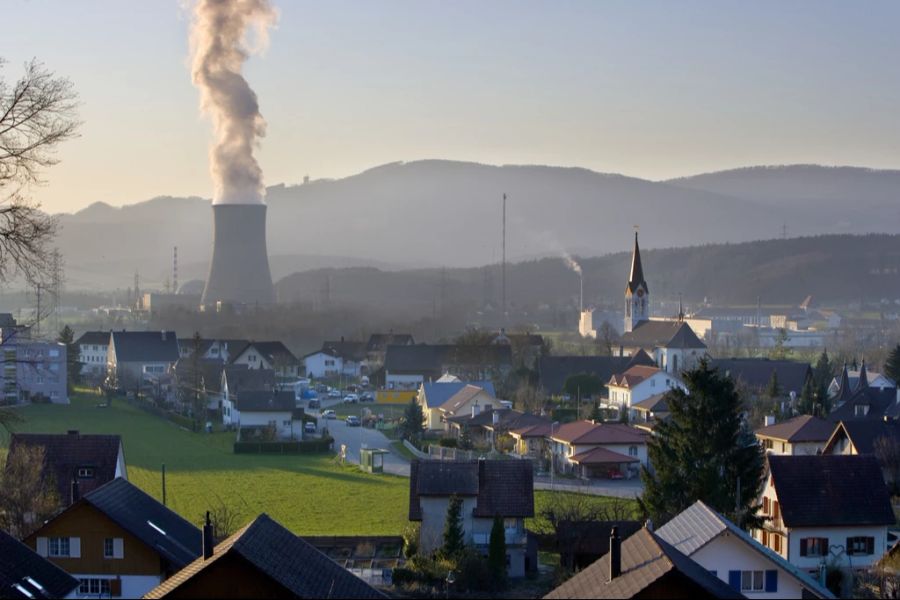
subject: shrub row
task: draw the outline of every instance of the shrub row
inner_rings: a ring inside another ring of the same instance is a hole
[[[239,454],[267,454],[271,453],[276,454],[296,454],[319,453],[326,452],[331,449],[333,442],[333,438],[327,437],[319,439],[298,441],[280,442],[235,442],[233,446],[234,453]]]

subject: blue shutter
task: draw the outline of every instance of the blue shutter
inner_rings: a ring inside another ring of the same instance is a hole
[[[741,587],[741,571],[735,570],[729,570],[729,574],[728,578],[729,586],[738,591],[740,591]]]
[[[765,570],[765,592],[770,593],[778,592],[777,587],[778,574],[777,570]]]

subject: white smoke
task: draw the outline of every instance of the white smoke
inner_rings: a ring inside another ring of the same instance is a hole
[[[582,268],[576,260],[572,256],[565,252],[564,251],[562,257],[567,267],[575,273],[582,277]]]
[[[193,83],[200,89],[200,105],[203,112],[210,116],[216,137],[210,148],[210,169],[214,185],[213,204],[262,204],[265,192],[261,169],[253,154],[253,149],[265,134],[265,122],[260,113],[256,95],[241,74],[243,64],[251,54],[261,51],[267,44],[269,27],[275,23],[277,13],[268,0],[198,0],[195,7],[190,40],[191,46]]]

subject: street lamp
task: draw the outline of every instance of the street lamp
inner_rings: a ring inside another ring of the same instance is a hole
[[[453,570],[450,570],[447,575],[446,580],[446,597],[449,598],[449,593],[451,585],[455,582],[455,574]]]

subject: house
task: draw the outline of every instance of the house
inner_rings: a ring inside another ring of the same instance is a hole
[[[834,598],[833,594],[809,575],[771,550],[761,545],[742,529],[702,502],[697,501],[669,521],[655,534],[705,569],[745,595],[755,598],[771,598],[776,599]]]
[[[434,381],[447,373],[457,376],[462,380],[491,380],[497,376],[504,376],[512,370],[512,354],[510,345],[500,344],[474,345],[435,345],[417,344],[415,345],[389,345],[386,350],[384,363],[386,388],[391,389],[416,389],[427,381]]]
[[[251,369],[245,364],[236,365],[232,364],[225,367],[221,375],[220,396],[221,394],[223,424],[227,426],[236,426],[239,422],[239,415],[234,412],[237,397],[243,391],[271,391],[275,389],[275,371],[271,369]]]
[[[869,387],[881,389],[882,388],[897,388],[897,383],[883,374],[867,368],[865,374],[862,374],[861,370],[848,369],[848,381],[850,389],[856,389],[861,375],[866,378]],[[841,374],[832,379],[827,390],[829,398],[833,398],[839,395],[841,390]]]
[[[609,550],[610,545],[609,541],[615,526],[621,539],[626,539],[644,527],[644,522],[628,520],[608,521],[560,520],[556,525],[555,548],[560,553],[560,565],[564,568],[573,572],[583,570],[605,555]]]
[[[711,361],[711,366],[718,369],[721,374],[731,377],[734,382],[746,386],[751,393],[758,396],[764,393],[774,374],[784,396],[790,396],[799,397],[807,379],[812,377],[812,371],[809,363],[787,360],[776,360],[765,358],[731,358],[729,359],[715,359]]]
[[[0,387],[3,391],[3,398],[9,403],[49,402],[56,404],[68,404],[67,371],[67,348],[64,343],[34,340],[15,336],[5,341],[2,348],[4,365],[0,374]]]
[[[160,585],[145,594],[144,598],[340,598],[385,598],[386,596],[336,563],[314,547],[264,514],[213,547],[211,525],[204,533],[203,554]]]
[[[38,598],[75,598],[80,585],[79,581],[39,554],[0,529],[0,598],[31,600]]]
[[[638,475],[640,466],[648,466],[647,440],[649,436],[647,432],[628,425],[615,423],[595,423],[591,421],[577,421],[560,425],[551,431],[550,438],[553,469],[565,473],[572,473],[582,478],[623,476],[629,479]]]
[[[450,419],[462,415],[470,415],[499,406],[499,401],[482,387],[467,384],[454,394],[438,407],[442,428],[446,433],[450,431]]]
[[[321,379],[336,378],[343,374],[344,369],[343,358],[338,351],[332,348],[323,348],[303,356],[302,359],[307,377]]]
[[[392,332],[386,334],[380,333],[372,334],[366,344],[366,353],[370,366],[379,365],[383,366],[387,347],[391,345],[403,346],[404,345],[415,345],[415,340],[411,334],[396,334]]]
[[[532,425],[510,430],[509,433],[514,442],[513,453],[520,458],[529,458],[535,460],[544,457],[547,452],[549,435],[553,424],[549,423],[542,424]]]
[[[300,538],[314,547],[351,573],[374,585],[390,585],[393,580],[393,570],[407,565],[404,550],[405,542],[403,536],[310,536],[304,535]]]
[[[900,388],[876,388],[869,385],[864,362],[855,385],[850,382],[849,373],[846,364],[842,370],[840,384],[837,394],[831,399],[834,407],[828,418],[831,422],[846,421],[858,419],[871,419],[880,420],[886,418],[897,419],[900,415]]]
[[[628,410],[629,420],[633,420],[636,414],[632,407],[637,404],[653,396],[678,388],[687,393],[687,388],[677,376],[664,371],[654,366],[635,365],[620,373],[614,374],[606,384],[608,390],[608,400],[606,405],[612,408]]]
[[[493,344],[498,344],[510,346],[514,363],[517,368],[523,367],[529,369],[533,369],[544,352],[545,346],[545,341],[542,335],[525,332],[524,333],[508,332],[503,328],[501,328],[498,335],[490,342]]]
[[[820,454],[834,431],[835,427],[834,423],[809,415],[800,415],[778,423],[769,424],[755,431],[755,435],[768,454],[793,455],[813,455]]]
[[[538,362],[538,371],[539,385],[548,395],[557,396],[565,393],[565,383],[568,378],[574,375],[593,375],[602,382],[608,382],[614,373],[619,373],[634,365],[656,366],[655,361],[646,353],[642,351],[630,357],[612,356],[542,356]]]
[[[175,363],[173,371],[177,385],[181,393],[178,402],[184,402],[189,401],[195,391],[207,398],[207,411],[218,411],[222,409],[222,382],[225,365],[220,359],[201,358],[197,360],[192,356],[182,357]]]
[[[111,335],[109,331],[88,331],[81,335],[75,342],[79,352],[79,362],[81,375],[85,380],[101,382],[107,377],[108,353]]]
[[[193,356],[199,346],[199,353],[202,360],[211,361],[217,361],[221,363],[229,363],[239,355],[243,349],[251,343],[247,340],[237,339],[207,339],[183,338],[179,340],[179,350],[181,358],[188,358]]]
[[[666,393],[662,392],[653,395],[641,401],[631,405],[633,417],[633,425],[639,428],[652,431],[656,423],[667,419],[669,415],[669,410],[666,398]]]
[[[499,451],[504,451],[495,444],[500,436],[516,429],[532,427],[540,424],[550,426],[550,420],[544,417],[504,407],[494,407],[478,411],[478,407],[473,406],[471,414],[463,414],[449,418],[447,422],[451,432],[457,437],[466,429],[475,443],[487,445]]]
[[[133,390],[140,387],[147,380],[170,372],[180,356],[178,342],[174,331],[123,331],[112,331],[108,355],[108,379],[111,387],[122,390]]]
[[[118,478],[86,494],[25,539],[24,543],[79,580],[85,596],[138,598],[201,555],[201,534],[200,530],[126,480]]]
[[[872,456],[821,455],[817,456],[789,456],[767,455],[769,474],[761,494],[762,516],[767,517],[765,528],[752,531],[754,539],[797,567],[809,573],[816,573],[825,559],[844,568],[865,569],[875,564],[887,550],[887,529],[896,523],[888,492],[877,460]]]
[[[345,377],[358,378],[369,373],[367,348],[365,342],[345,341],[342,337],[340,341],[326,341],[320,350],[306,355],[303,358],[307,376],[316,378],[339,377]]]
[[[614,527],[609,542],[609,551],[602,557],[567,580],[544,597],[548,599],[623,598],[743,598],[744,596],[645,527],[623,541]]]
[[[823,445],[822,454],[859,455],[875,455],[878,440],[883,439],[900,441],[900,422],[895,421],[873,420],[859,420],[841,421],[833,428],[832,433]]]
[[[84,495],[118,478],[127,479],[127,472],[122,442],[120,435],[82,434],[76,430],[71,430],[65,434],[41,434],[15,433],[11,434],[8,457],[12,457],[22,448],[41,447],[44,451],[44,476],[54,478],[59,499],[64,507],[72,502],[73,481],[77,482],[79,495]]]
[[[234,365],[245,365],[250,369],[263,369],[274,370],[277,378],[294,380],[301,375],[301,362],[279,341],[269,341],[265,342],[251,342],[237,353],[230,363]]]
[[[296,408],[295,394],[291,391],[256,391],[244,390],[238,394],[229,418],[238,428],[238,441],[247,440],[258,432],[262,435],[272,435],[279,439],[302,439],[304,410]],[[262,433],[268,429],[272,430],[270,434]]]
[[[416,399],[417,403],[421,406],[425,420],[425,427],[429,430],[439,430],[444,428],[441,418],[440,407],[461,390],[468,385],[481,388],[491,397],[495,396],[493,384],[487,381],[462,382],[458,381],[449,381],[429,382],[420,384]]]
[[[420,522],[419,546],[421,554],[428,555],[440,547],[450,499],[454,495],[462,498],[462,525],[465,542],[486,555],[495,516],[504,519],[508,572],[509,577],[521,577],[537,568],[537,547],[530,548],[523,520],[534,516],[533,468],[529,461],[506,460],[451,461],[416,460],[411,463],[409,502],[409,521]]]

